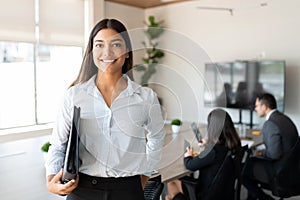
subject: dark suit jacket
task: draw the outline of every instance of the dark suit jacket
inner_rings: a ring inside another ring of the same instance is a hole
[[[295,144],[297,140],[298,136],[298,132],[296,127],[295,125],[289,117],[278,111],[274,111],[271,115],[269,119],[264,123],[262,131],[263,137],[263,141],[266,147],[265,151],[264,152],[264,158],[274,161],[275,161],[276,165],[279,164],[282,159],[287,153]]]
[[[298,132],[294,124],[290,119],[290,118],[283,114],[278,111],[274,111],[271,115],[269,119],[265,122],[262,129],[263,139],[263,143],[265,144],[266,148],[264,152],[263,157],[251,157],[246,163],[243,176],[244,176],[244,183],[251,189],[254,183],[258,182],[264,185],[268,185],[273,184],[274,178],[279,170],[283,165],[283,163],[289,152],[297,142]],[[255,192],[254,190],[251,192]]]

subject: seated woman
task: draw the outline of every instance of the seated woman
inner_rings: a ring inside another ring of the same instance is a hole
[[[241,146],[241,142],[232,120],[229,114],[225,111],[221,109],[216,109],[211,111],[207,119],[208,124],[207,125],[207,140],[202,139],[200,145],[204,146],[204,150],[197,156],[193,157],[193,149],[189,147],[184,155],[184,164],[186,168],[192,171],[200,170],[200,174],[198,178],[197,189],[197,199],[202,199],[201,197],[205,192],[216,174],[222,163],[226,155],[229,150],[238,150]],[[167,199],[185,199],[183,193],[180,180],[174,180],[176,181],[169,182],[167,186],[168,188],[168,194]]]

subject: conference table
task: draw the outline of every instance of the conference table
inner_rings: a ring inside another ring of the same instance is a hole
[[[185,169],[183,161],[184,151],[184,140],[186,140],[190,143],[194,150],[200,152],[203,147],[199,147],[195,136],[190,126],[191,122],[184,122],[181,127],[180,132],[176,134],[172,133],[171,129],[171,125],[165,125],[166,135],[161,160],[157,167],[158,175],[161,175],[161,179],[163,183],[166,183],[175,180],[193,172],[189,171],[190,170]],[[252,134],[253,130],[247,129],[246,131],[246,135],[243,139],[241,137],[242,145],[248,144],[249,147],[253,147],[258,145],[262,143],[262,138],[261,134],[257,135]],[[205,124],[199,124],[198,129],[204,138],[207,133]]]

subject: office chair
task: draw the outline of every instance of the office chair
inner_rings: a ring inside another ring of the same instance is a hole
[[[159,177],[152,178],[148,180],[144,189],[144,194],[145,200],[159,200],[164,187],[164,185],[161,181],[161,176],[157,176]]]
[[[261,188],[269,190],[273,193],[271,194],[280,198],[280,199],[287,198],[294,196],[300,195],[300,138],[298,138],[296,143],[289,153],[286,155],[288,155],[283,162],[283,163],[280,168],[276,171],[272,181],[268,184],[261,184]]]
[[[212,200],[216,199],[231,200],[240,200],[241,176],[242,162],[244,155],[248,148],[248,146],[244,146],[238,152],[228,151],[226,156],[216,175],[210,184],[208,189],[201,200]],[[190,178],[182,178],[182,183],[184,188],[184,192],[188,193],[187,195],[189,200],[197,200],[197,193],[196,189],[197,185],[197,180]]]

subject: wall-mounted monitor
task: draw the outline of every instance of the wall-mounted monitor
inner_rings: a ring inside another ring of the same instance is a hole
[[[284,111],[285,95],[285,61],[279,60],[262,60],[260,61],[241,61],[213,63],[206,63],[205,68],[205,77],[207,84],[205,88],[204,100],[204,104],[208,106],[212,106],[232,108],[253,110],[256,97],[259,93],[267,92],[273,94],[277,101],[278,110],[282,112]]]

